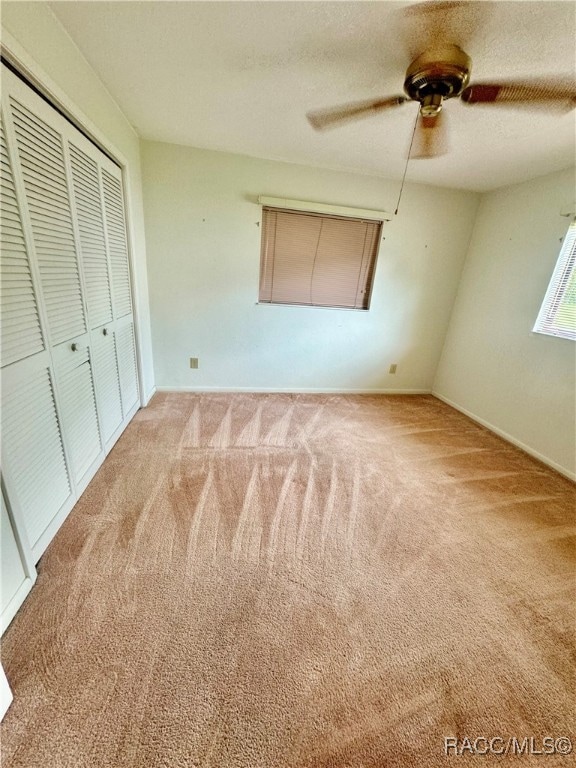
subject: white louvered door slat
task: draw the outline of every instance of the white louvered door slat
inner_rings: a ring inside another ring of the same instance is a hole
[[[119,318],[132,313],[130,281],[130,275],[123,196],[121,179],[114,176],[108,170],[102,169],[102,182],[106,219],[106,229],[112,275],[114,317]]]
[[[25,377],[21,374],[21,381],[11,381],[4,376],[2,382],[2,450],[5,479],[10,500],[23,522],[30,545],[34,548],[46,529],[69,498],[72,490],[68,477],[55,402],[52,378],[48,366],[28,366]]]
[[[139,394],[133,322],[126,322],[117,326],[116,337],[121,393],[124,416],[126,416],[137,403]]]
[[[112,305],[102,210],[99,171],[97,163],[73,144],[69,142],[74,195],[79,232],[87,300],[88,317],[90,328],[94,329],[112,320]]]
[[[85,332],[86,327],[79,269],[70,204],[70,197],[61,134],[41,119],[15,97],[11,95],[10,104],[21,170],[40,274],[43,295],[47,311],[51,344],[68,340]]]
[[[88,345],[80,341],[75,344],[77,348],[74,352],[69,345],[65,345],[57,350],[56,375],[61,414],[66,443],[70,458],[74,478],[77,483],[81,484],[84,477],[97,459],[102,450],[93,382],[91,357]]]
[[[0,341],[0,353],[2,366],[11,364],[42,351],[44,344],[26,244],[4,127],[4,117],[0,124],[0,169],[2,181],[0,200],[0,223],[1,227],[0,242],[0,289],[2,297],[0,319],[1,334]]]
[[[123,415],[116,345],[116,333],[110,328],[104,327],[92,333],[91,343],[98,410],[103,440],[105,444],[110,440],[122,424]]]
[[[139,400],[138,377],[132,308],[130,281],[130,273],[122,183],[119,170],[108,167],[101,170],[102,186],[105,212],[106,234],[111,267],[113,304],[117,356],[123,416],[127,419]]]

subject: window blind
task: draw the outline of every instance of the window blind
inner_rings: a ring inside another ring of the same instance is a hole
[[[280,209],[263,206],[263,213],[259,302],[265,303],[293,304],[356,309],[368,309],[382,222]]]
[[[535,332],[576,340],[576,219],[570,226],[562,246],[559,257],[534,328]]]

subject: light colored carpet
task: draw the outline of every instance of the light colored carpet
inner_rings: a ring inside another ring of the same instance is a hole
[[[444,737],[574,737],[574,521],[575,486],[432,397],[158,394],[129,426],[42,559],[37,584],[4,638],[2,659],[16,698],[3,723],[3,766],[13,768],[368,768],[488,765],[556,766],[573,764],[565,757],[444,756]]]

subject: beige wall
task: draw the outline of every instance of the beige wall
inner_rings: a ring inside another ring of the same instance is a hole
[[[394,210],[400,184],[374,178],[173,145],[143,141],[143,166],[153,339],[157,386],[170,388],[278,390],[379,390],[430,391],[478,202],[477,194],[408,184],[396,219],[385,224],[370,311],[257,305],[259,273],[261,207],[256,203],[259,194],[381,210]],[[189,357],[199,357],[199,370],[189,370]],[[387,374],[391,362],[399,364],[396,375]]]
[[[45,3],[2,2],[2,40],[12,52],[26,59],[25,63],[53,90],[74,105],[75,114],[80,113],[88,119],[101,137],[119,153],[127,163],[127,181],[133,252],[133,266],[140,352],[142,360],[143,387],[145,398],[154,387],[146,262],[146,252],[142,202],[142,187],[140,163],[140,146],[138,137],[100,80]]]
[[[531,452],[573,477],[575,472],[576,345],[572,341],[531,333],[570,220],[559,215],[573,204],[575,193],[574,170],[569,170],[499,190],[483,196],[434,387],[436,393]]]

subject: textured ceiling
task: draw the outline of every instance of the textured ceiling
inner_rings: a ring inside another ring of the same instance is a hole
[[[415,103],[324,133],[313,132],[304,116],[308,110],[355,100],[401,93],[405,70],[414,54],[432,37],[431,22],[416,22],[404,10],[409,3],[379,2],[52,2],[50,6],[143,138],[331,168],[351,170],[396,179],[402,175],[417,108]],[[444,108],[450,124],[451,152],[439,159],[410,161],[408,180],[484,191],[570,166],[574,161],[575,113],[559,114],[501,107],[469,106],[452,99]],[[436,37],[462,45],[473,59],[472,81],[575,74],[575,4],[571,2],[524,2],[481,2],[448,14]]]

